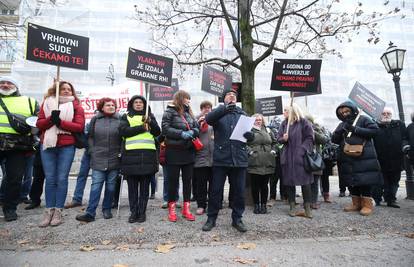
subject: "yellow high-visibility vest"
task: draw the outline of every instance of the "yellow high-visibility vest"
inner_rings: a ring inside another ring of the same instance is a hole
[[[11,97],[3,97],[2,99],[9,112],[13,114],[23,115],[21,116],[28,117],[33,116],[31,110],[35,112],[36,101],[32,98],[30,98],[30,102],[32,106],[32,110],[30,107],[29,102],[29,97],[25,96],[13,96]],[[0,105],[0,133],[15,134],[20,134],[13,129],[10,124],[6,113]]]
[[[134,136],[125,138],[125,146],[126,150],[145,149],[156,150],[155,142],[154,140],[154,136],[149,132],[145,132]],[[137,115],[132,117],[128,116],[127,115],[127,119],[131,127],[139,126],[143,125],[142,117],[141,115]]]

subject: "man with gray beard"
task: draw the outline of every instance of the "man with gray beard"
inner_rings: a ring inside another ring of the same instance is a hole
[[[400,208],[396,201],[396,194],[398,189],[401,176],[401,172],[403,168],[403,152],[402,150],[403,142],[406,138],[406,128],[404,122],[392,119],[393,111],[390,107],[385,107],[382,113],[380,122],[378,122],[379,131],[374,140],[375,147],[377,152],[382,174],[384,179],[384,184],[375,186],[374,185],[372,194],[377,206],[381,205],[382,196],[389,207]]]

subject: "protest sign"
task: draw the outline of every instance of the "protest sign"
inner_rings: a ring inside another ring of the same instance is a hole
[[[127,84],[121,84],[121,85],[110,87],[103,87],[97,88],[83,89],[77,92],[79,98],[85,114],[85,118],[88,122],[95,114],[99,100],[104,97],[109,97],[115,100],[117,107],[117,111],[127,109],[128,102],[131,97],[136,94],[136,89]]]
[[[357,81],[350,93],[349,97],[356,105],[370,116],[376,120],[380,120],[383,110],[385,106],[385,101],[379,98],[374,94]]]
[[[151,85],[150,88],[149,96],[149,100],[154,101],[168,101],[173,99],[173,95],[179,90],[178,79],[173,77],[171,87],[155,85]]]
[[[133,48],[129,48],[128,59],[127,64],[126,77],[154,84],[162,85],[167,86],[171,86],[172,80],[173,63],[173,59],[149,53],[139,50]]]
[[[208,66],[204,65],[203,67],[202,78],[201,90],[218,96],[222,96],[223,92],[230,89],[232,85],[232,79],[231,75]]]
[[[321,87],[321,82],[319,78],[318,88],[317,86],[317,91],[316,93],[312,92],[306,92],[308,93],[302,92],[294,92],[294,97],[310,96],[315,95],[322,94]]]
[[[67,33],[44,27],[32,23],[28,23],[26,50],[26,59],[29,60],[47,64],[77,69],[88,70],[89,38]]]
[[[283,114],[282,96],[276,96],[276,97],[272,97],[256,99],[256,113],[260,113],[264,116],[271,116]]]
[[[317,93],[320,78],[320,74],[321,64],[322,60],[314,60],[292,59],[275,59],[273,68],[271,84],[271,90],[284,91],[296,92],[313,93]]]

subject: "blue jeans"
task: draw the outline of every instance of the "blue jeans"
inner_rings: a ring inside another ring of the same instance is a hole
[[[118,170],[110,170],[106,171],[92,170],[92,181],[90,194],[88,208],[87,206],[86,213],[94,217],[95,217],[96,213],[96,209],[99,203],[101,193],[104,182],[105,182],[105,188],[104,197],[102,205],[102,210],[110,210],[112,205],[112,199],[114,194],[116,178],[119,172]]]
[[[20,194],[20,199],[27,199],[30,192],[31,187],[32,183],[33,171],[33,166],[35,154],[31,155],[26,157],[26,167],[24,177],[22,183]]]
[[[66,199],[68,187],[68,178],[70,170],[73,160],[75,152],[75,147],[72,145],[60,147],[50,148],[43,150],[43,145],[41,145],[41,157],[45,175],[45,192],[46,208],[63,208]]]
[[[83,154],[81,161],[79,172],[77,178],[76,186],[74,192],[73,199],[72,197],[72,202],[82,203],[82,202],[84,191],[86,184],[87,178],[89,174],[90,166],[90,156],[89,152],[88,154],[86,148]]]
[[[168,180],[166,164],[162,166],[163,170],[163,198],[164,202],[168,202]],[[180,200],[179,199],[179,183],[178,183],[176,191],[176,195],[177,197],[176,201]]]

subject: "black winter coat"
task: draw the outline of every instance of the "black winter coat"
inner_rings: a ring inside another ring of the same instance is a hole
[[[121,153],[121,173],[128,176],[148,175],[152,175],[158,171],[159,166],[157,152],[156,150],[147,149],[143,149],[125,150],[125,142],[123,142]],[[130,137],[146,132],[144,126],[139,126],[131,127],[127,119],[127,116],[143,115],[138,112],[134,112],[132,109],[132,104],[136,98],[144,99],[143,100],[146,106],[146,102],[144,98],[140,96],[135,96],[131,98],[128,104],[128,114],[124,114],[121,119],[119,130],[120,134],[124,138]],[[154,139],[160,135],[160,128],[156,120],[155,116],[151,113],[149,113],[150,122],[149,125],[150,129],[150,133],[154,136]]]
[[[195,150],[191,139],[186,140],[181,137],[181,133],[189,130],[186,124],[177,110],[173,104],[169,104],[163,115],[162,122],[162,134],[166,137],[165,141],[166,147],[166,164],[175,165],[181,165],[190,164],[195,162]],[[197,121],[190,114],[187,107],[183,115],[188,124],[189,127],[194,133],[193,137],[199,137],[199,127]]]
[[[406,128],[404,123],[398,120],[393,120],[389,123],[378,123],[379,129],[377,134],[374,139],[374,143],[382,171],[385,172],[398,172],[402,170],[403,164],[403,151],[402,153],[403,140],[406,139]]]
[[[248,167],[248,154],[246,144],[240,141],[230,139],[231,134],[241,115],[247,115],[240,107],[236,107],[231,111],[226,111],[225,105],[220,105],[207,114],[206,121],[209,125],[213,126],[214,132],[214,141],[213,166],[242,167]]]
[[[414,167],[414,119],[412,123],[408,125],[406,133],[407,134],[407,138],[403,143],[404,146],[408,145],[410,146],[410,150],[408,151],[408,155],[411,163]]]
[[[347,101],[337,107],[336,113],[338,118],[343,121],[338,126],[334,132],[332,137],[332,141],[337,144],[339,144],[338,163],[340,179],[343,179],[344,185],[347,186],[357,186],[381,184],[382,182],[382,175],[380,171],[380,167],[374,145],[372,139],[378,132],[378,125],[368,117],[361,115],[357,122],[355,131],[350,138],[346,137],[348,133],[344,128],[345,124],[352,123],[358,113],[357,107],[351,102]],[[365,141],[364,149],[362,155],[358,157],[353,157],[346,155],[343,151],[345,140],[350,144],[363,144]],[[342,117],[337,111],[342,107],[349,107],[353,112],[352,118],[348,119]]]

